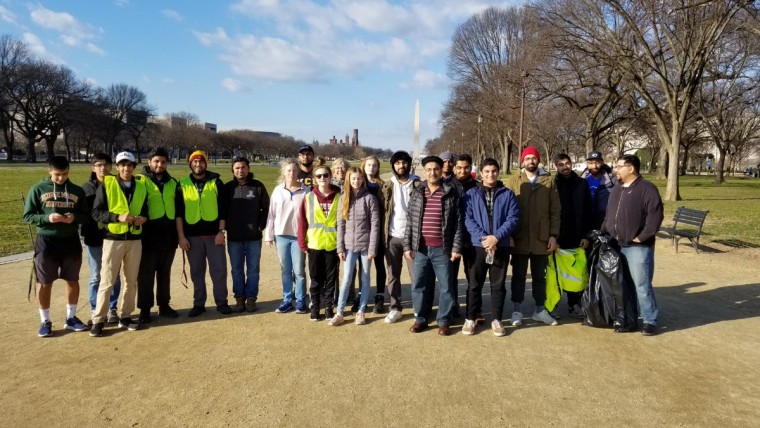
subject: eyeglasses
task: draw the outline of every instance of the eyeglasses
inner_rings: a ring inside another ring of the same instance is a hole
[[[330,175],[326,173],[322,174],[315,174],[315,177],[318,179],[329,178]]]
[[[626,163],[622,164],[616,164],[615,167],[617,169],[625,167],[632,166],[629,164],[625,164]]]

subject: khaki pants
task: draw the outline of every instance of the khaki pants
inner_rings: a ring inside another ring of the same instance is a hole
[[[118,241],[106,239],[103,243],[103,250],[101,276],[101,282],[98,290],[96,307],[92,320],[94,324],[105,322],[112,288],[120,271],[122,272],[121,283],[121,290],[117,310],[119,318],[129,317],[135,308],[135,301],[137,290],[137,280],[139,271],[142,249],[142,244],[140,240],[128,240]]]

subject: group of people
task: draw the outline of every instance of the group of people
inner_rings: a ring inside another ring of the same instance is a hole
[[[76,315],[81,248],[78,229],[81,224],[90,267],[91,336],[101,336],[106,322],[131,331],[151,321],[151,309],[156,302],[159,316],[178,317],[170,305],[170,273],[177,246],[187,253],[195,298],[188,316],[195,317],[206,311],[206,270],[208,265],[216,308],[222,314],[256,310],[262,242],[276,249],[280,261],[283,299],[276,312],[310,313],[311,322],[326,319],[331,327],[344,324],[349,303],[357,325],[365,324],[371,295],[371,265],[375,265],[374,313],[385,314],[384,323],[394,323],[402,319],[401,276],[404,263],[412,281],[413,333],[425,332],[433,320],[433,304],[438,286],[437,334],[449,336],[452,320],[464,314],[463,334],[471,335],[484,323],[482,289],[488,274],[491,288],[491,330],[496,337],[507,334],[503,323],[508,265],[512,265],[511,290],[512,312],[508,322],[514,327],[522,325],[527,272],[530,266],[535,309],[531,319],[549,325],[557,325],[557,319],[546,306],[546,273],[550,255],[556,251],[589,247],[588,233],[595,229],[609,233],[619,246],[626,277],[635,286],[644,335],[656,334],[657,306],[652,287],[654,260],[654,237],[664,216],[658,190],[639,175],[640,159],[629,154],[617,158],[614,175],[596,150],[587,155],[587,168],[580,177],[572,169],[571,157],[563,153],[554,157],[555,177],[541,168],[539,150],[529,146],[520,155],[521,170],[502,183],[500,163],[486,158],[479,165],[480,181],[473,176],[471,156],[446,152],[420,160],[424,180],[412,173],[412,156],[401,150],[390,157],[392,176],[384,182],[379,175],[380,159],[367,156],[358,168],[339,158],[330,167],[316,160],[311,146],[300,147],[297,160],[282,161],[280,178],[270,197],[264,185],[253,177],[247,158],[232,159],[233,179],[224,184],[216,173],[207,170],[208,160],[202,151],[193,152],[188,160],[191,173],[178,181],[165,170],[169,159],[165,149],[154,150],[141,174],[135,174],[135,157],[126,151],[116,155],[117,175],[110,175],[111,159],[103,154],[93,156],[91,180],[82,188],[68,181],[68,162],[62,156],[50,159],[49,177],[31,188],[25,205],[24,220],[38,227],[34,261],[40,289],[40,337],[53,334],[49,314],[51,285],[56,278],[65,279],[68,302],[64,328],[79,331],[88,329]],[[464,311],[459,307],[458,275],[462,264],[468,280]],[[580,292],[567,294],[570,316],[583,317]],[[228,306],[226,246],[229,255],[235,306]],[[137,323],[131,319],[136,304],[140,311]],[[615,326],[615,331],[629,331],[631,327]],[[384,307],[387,287],[390,308]]]

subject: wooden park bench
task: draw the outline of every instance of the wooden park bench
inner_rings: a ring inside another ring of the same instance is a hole
[[[676,253],[678,253],[678,243],[681,238],[688,238],[694,247],[696,252],[699,253],[699,241],[702,230],[703,224],[709,211],[705,211],[687,208],[682,206],[677,208],[675,215],[673,218],[674,223],[672,227],[661,227],[660,230],[666,233],[673,241]],[[682,225],[692,226],[687,228],[679,227],[679,223]]]

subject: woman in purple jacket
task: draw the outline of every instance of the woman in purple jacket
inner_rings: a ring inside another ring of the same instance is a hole
[[[339,258],[346,263],[343,279],[340,286],[338,306],[335,316],[330,320],[329,325],[334,326],[341,325],[344,320],[343,313],[348,295],[348,288],[357,260],[361,259],[361,271],[360,275],[361,291],[361,299],[359,309],[356,314],[355,323],[359,326],[365,324],[365,315],[370,288],[370,262],[376,256],[380,216],[376,197],[368,192],[364,174],[357,168],[349,168],[346,177],[347,186],[342,200],[338,221],[338,236],[337,249]]]

